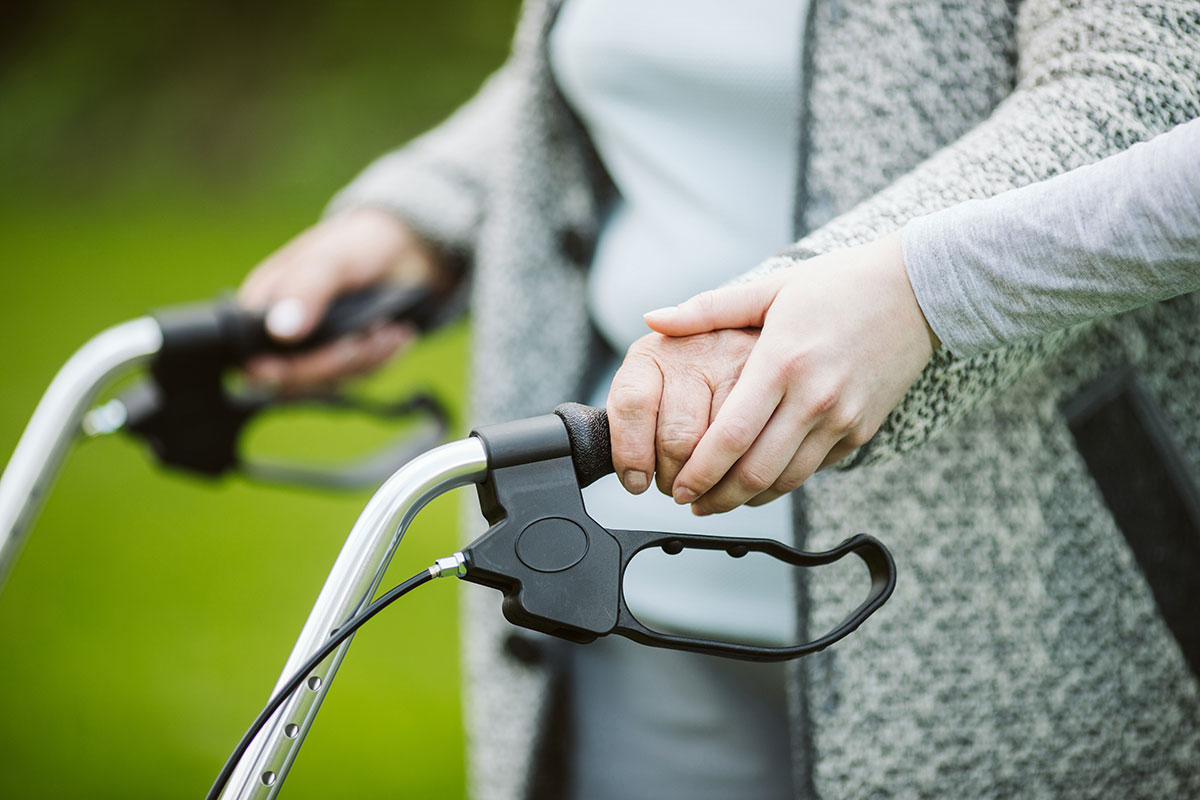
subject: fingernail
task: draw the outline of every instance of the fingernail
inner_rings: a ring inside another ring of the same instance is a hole
[[[694,491],[689,488],[681,486],[674,490],[673,497],[674,501],[678,504],[683,505],[690,503],[695,500],[698,495]]]
[[[674,306],[669,306],[650,311],[644,314],[644,319],[655,317],[661,320],[668,320],[679,313],[678,307]]]
[[[702,517],[710,515],[714,513],[709,510],[695,505],[691,506],[691,511],[694,516]]]
[[[625,473],[622,481],[627,490],[635,494],[639,494],[645,491],[649,485],[649,479],[645,472],[630,470]]]
[[[289,298],[272,305],[266,317],[266,328],[273,336],[281,338],[292,338],[299,333],[306,320],[307,315],[303,302],[296,298]]]

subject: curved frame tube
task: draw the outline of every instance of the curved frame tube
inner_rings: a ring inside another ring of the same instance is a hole
[[[0,479],[0,583],[2,587],[28,531],[79,427],[83,415],[100,390],[125,372],[160,352],[163,340],[161,328],[152,317],[142,317],[110,328],[95,336],[74,353],[57,373],[39,403]]]
[[[483,480],[487,473],[487,456],[482,442],[476,436],[443,445],[422,455],[397,471],[373,496],[354,525],[330,573],[271,694],[279,690],[285,681],[311,656],[337,626],[370,602],[404,533],[416,514],[433,498],[452,489]],[[350,638],[311,674],[309,680],[288,699],[262,729],[239,762],[222,796],[242,800],[273,798],[281,787],[348,647],[354,639]]]
[[[158,353],[163,345],[163,332],[157,320],[145,316],[107,329],[86,342],[59,370],[39,402],[0,479],[0,588],[4,581],[89,406],[105,386]],[[274,691],[312,654],[336,626],[370,602],[407,527],[419,511],[435,497],[454,488],[483,480],[487,473],[487,456],[481,440],[472,437],[437,447],[396,471],[373,496],[351,531],[300,634]],[[284,704],[252,743],[235,770],[223,797],[268,798],[277,794],[351,641],[351,636],[314,674],[319,680],[311,681]]]

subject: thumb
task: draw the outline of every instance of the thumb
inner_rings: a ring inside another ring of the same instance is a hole
[[[783,274],[776,273],[750,283],[725,287],[701,293],[676,306],[657,309],[644,315],[645,322],[653,331],[670,336],[683,336],[723,329],[733,329],[749,327],[762,327],[765,315],[783,282]]]
[[[301,266],[293,270],[277,289],[277,298],[267,308],[265,320],[266,329],[273,338],[285,342],[298,341],[309,335],[322,319],[334,298],[343,292],[360,287],[355,283],[348,281],[344,270],[331,268],[327,263],[320,262]]]
[[[295,341],[301,339],[312,330],[317,315],[311,312],[302,299],[292,296],[277,301],[268,308],[265,320],[266,329],[273,339],[283,341]]]

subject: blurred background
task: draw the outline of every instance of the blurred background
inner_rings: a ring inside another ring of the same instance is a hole
[[[505,56],[516,13],[516,0],[377,3],[322,0],[113,4],[8,0],[0,6],[0,458],[6,461],[44,388],[71,352],[96,332],[158,306],[207,297],[234,286],[255,263],[316,218],[329,197],[372,158],[431,126],[461,102]],[[164,471],[131,439],[113,436],[82,443],[71,453],[0,600],[0,797],[200,797],[268,694],[337,552],[370,492],[331,494],[260,486],[235,478],[213,482]],[[360,632],[285,787],[286,797],[456,797],[464,795],[455,584],[438,582],[399,602]],[[319,460],[348,455],[387,436],[387,426],[300,414],[255,431],[256,449]],[[466,329],[445,331],[361,389],[385,398],[416,387],[433,387],[461,413]],[[431,505],[404,541],[384,583],[391,586],[450,550],[457,534],[457,494]]]

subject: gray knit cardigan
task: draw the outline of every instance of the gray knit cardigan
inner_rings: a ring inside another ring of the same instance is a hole
[[[797,536],[809,549],[823,549],[856,532],[869,531],[891,545],[900,579],[893,599],[854,635],[825,653],[796,662],[790,685],[797,795],[822,798],[1200,797],[1200,699],[1196,678],[1080,450],[1062,408],[1108,407],[1085,394],[1099,380],[1094,398],[1134,397],[1177,497],[1200,485],[1200,375],[1195,366],[1200,301],[1189,296],[969,360],[941,351],[851,468],[817,475],[798,499]],[[1090,163],[1200,114],[1200,1],[1179,0],[813,0],[804,40],[796,220],[799,243],[757,267],[768,271],[888,233],[914,217],[967,199],[987,196]],[[375,163],[334,201],[334,209],[370,203],[395,210],[439,246],[473,264],[473,421],[483,423],[536,414],[577,395],[595,345],[585,309],[585,272],[609,187],[584,132],[555,87],[546,59],[546,37],[558,4],[528,0],[510,58],[470,102],[434,131]],[[518,798],[535,793],[544,775],[554,659],[517,646],[494,593],[468,591],[465,618],[470,785],[474,798]],[[801,620],[810,632],[829,628],[859,597],[818,574],[802,586]]]

